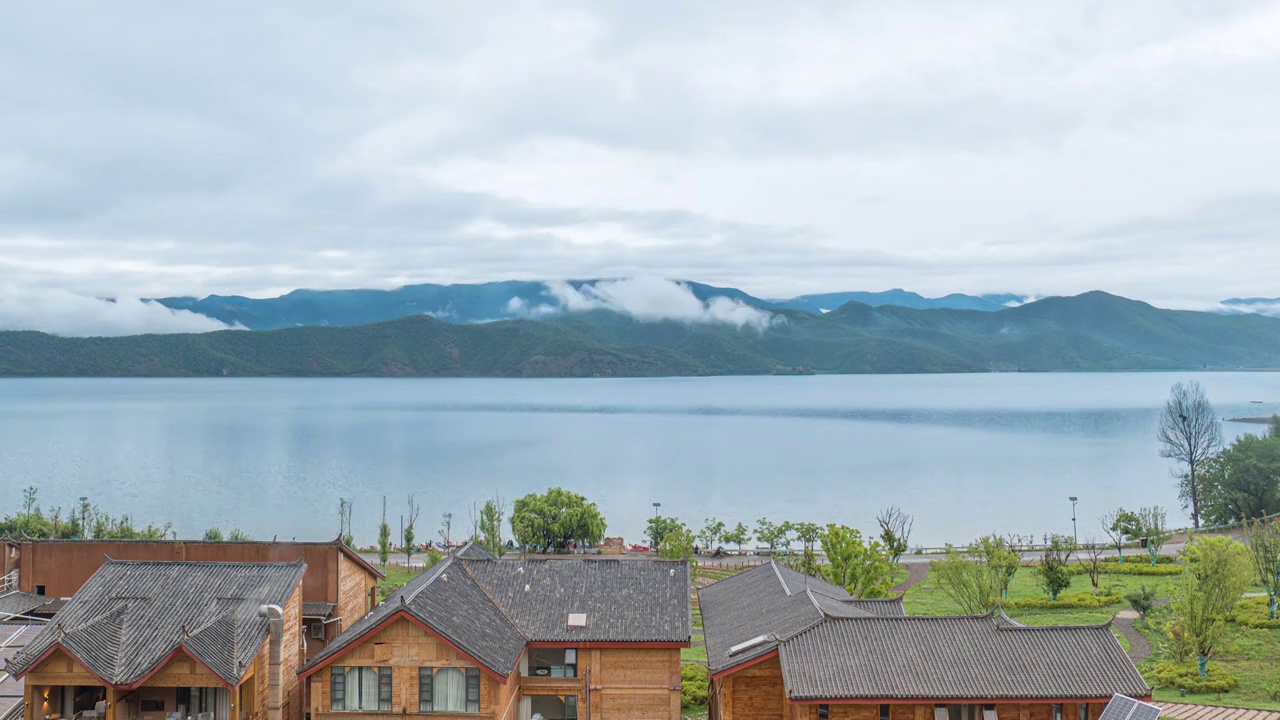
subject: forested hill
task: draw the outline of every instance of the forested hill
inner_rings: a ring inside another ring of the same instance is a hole
[[[62,338],[36,332],[0,332],[0,374],[11,376],[538,376],[549,377],[753,374],[805,371],[828,373],[890,373],[1225,368],[1280,368],[1280,319],[1254,315],[1227,315],[1165,310],[1098,291],[1073,297],[1052,298],[996,312],[864,305],[853,301],[823,315],[788,309],[773,310],[773,322],[764,330],[722,324],[644,321],[605,311],[559,314],[544,320],[512,320],[480,324],[452,324],[425,315],[366,325],[103,338]]]

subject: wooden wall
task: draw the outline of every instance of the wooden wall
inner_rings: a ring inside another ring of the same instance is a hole
[[[328,629],[329,637],[336,637],[337,633],[351,626],[371,610],[371,594],[376,585],[376,578],[363,567],[343,553],[337,552],[336,598],[333,602],[339,604],[334,615],[343,619],[339,622],[332,623]]]
[[[995,702],[998,720],[1052,720],[1052,703],[1017,703]],[[829,709],[829,720],[879,720],[879,704],[830,704]],[[895,704],[890,704],[890,720],[934,720],[934,703],[912,704]],[[792,704],[791,720],[817,720],[817,704]],[[1077,720],[1078,703],[1063,703],[1063,720]],[[1088,720],[1097,720],[1107,703],[1090,703]],[[975,714],[980,719],[981,703],[976,703]]]
[[[772,657],[722,679],[720,693],[718,698],[719,720],[785,720],[788,713],[780,663],[777,657]]]
[[[590,669],[591,691],[591,720],[619,719],[624,720],[677,720],[680,716],[680,664],[679,649],[621,648],[579,650],[579,674],[585,676],[584,667]],[[579,715],[580,720],[585,716],[580,708]]]

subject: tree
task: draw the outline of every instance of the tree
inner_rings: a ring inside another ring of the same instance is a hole
[[[532,493],[516,500],[511,515],[511,527],[518,542],[524,547],[539,545],[549,550],[564,548],[574,541],[595,546],[602,540],[607,526],[605,520],[594,503],[590,503],[581,495],[556,487],[541,495]]]
[[[1090,579],[1092,589],[1092,593],[1095,597],[1098,593],[1104,547],[1091,539],[1086,542],[1084,549],[1084,559],[1081,563]]]
[[[1142,584],[1139,588],[1130,592],[1125,595],[1125,599],[1129,602],[1131,608],[1139,614],[1141,618],[1145,621],[1148,614],[1153,607],[1156,598],[1156,594],[1154,590],[1149,588],[1146,584]]]
[[[750,541],[751,536],[749,528],[743,522],[738,522],[733,529],[724,533],[722,539],[724,542],[736,545],[739,553],[741,553],[743,545]]]
[[[1204,465],[1222,446],[1221,425],[1203,387],[1196,380],[1185,383],[1178,382],[1172,387],[1160,418],[1157,435],[1161,456],[1175,461],[1185,468],[1180,474],[1180,494],[1185,506],[1190,508],[1194,528],[1200,528],[1202,493],[1200,473]]]
[[[977,541],[977,548],[984,564],[993,574],[1002,597],[1007,599],[1009,587],[1021,566],[1021,555],[1013,549],[1014,545],[1010,540],[998,537],[994,535],[985,536]]]
[[[453,515],[450,511],[442,514],[441,526],[438,532],[444,544],[446,550],[452,546],[451,542],[451,538]]]
[[[239,528],[233,528],[228,535],[228,541],[233,542],[248,542],[253,539],[244,531]]]
[[[1202,513],[1205,521],[1212,524],[1225,524],[1272,515],[1280,511],[1280,436],[1273,431],[1260,436],[1249,433],[1237,438],[1232,444],[1205,463],[1200,483],[1202,495]]]
[[[799,562],[795,564],[795,569],[808,575],[816,574],[818,564],[816,558],[815,547],[824,529],[815,523],[809,522],[800,522],[790,525],[796,536],[803,546]]]
[[[775,524],[765,518],[759,518],[755,534],[756,539],[767,546],[772,554],[780,547],[789,547],[790,542],[789,535],[792,525],[788,522]]]
[[[1207,662],[1226,640],[1226,616],[1249,585],[1252,574],[1249,550],[1229,537],[1204,536],[1197,538],[1184,549],[1182,556],[1187,563],[1170,605],[1172,618],[1167,629],[1172,639],[1197,658],[1200,677],[1207,676]]]
[[[1266,590],[1269,600],[1269,616],[1273,621],[1277,616],[1277,605],[1280,600],[1280,520],[1275,519],[1267,520],[1245,520],[1244,525],[1248,539],[1248,545],[1258,583]]]
[[[390,555],[391,545],[391,533],[386,514],[386,497],[384,494],[383,501],[383,507],[381,521],[379,526],[378,543],[378,559],[385,574]]]
[[[931,561],[931,573],[938,585],[966,614],[973,615],[984,614],[997,604],[1001,589],[999,580],[995,572],[976,554],[966,554],[949,544],[942,559]],[[971,550],[980,544],[971,544]]]
[[[822,567],[824,578],[833,584],[843,587],[855,598],[878,598],[887,597],[892,586],[892,567],[884,548],[876,541],[864,542],[858,530],[842,525],[828,524],[819,538],[828,563]]]
[[[674,517],[668,517],[656,515],[648,520],[646,528],[646,535],[650,542],[650,546],[653,550],[657,551],[666,535],[682,525],[678,519]]]
[[[506,510],[505,500],[499,495],[495,494],[492,498],[485,501],[479,513],[479,531],[481,538],[481,544],[493,555],[500,557],[504,551],[502,540],[502,528]]]
[[[1101,517],[1101,525],[1109,540],[1112,547],[1117,548],[1118,563],[1123,564],[1124,560],[1123,551],[1124,543],[1139,526],[1139,519],[1136,513],[1128,511],[1121,507]]]
[[[1154,566],[1158,563],[1159,551],[1172,534],[1167,527],[1165,510],[1158,506],[1141,508],[1137,513],[1137,535],[1146,542],[1151,565]]]
[[[1036,570],[1039,584],[1050,596],[1052,601],[1056,602],[1061,591],[1069,587],[1071,582],[1071,575],[1068,565],[1076,549],[1076,545],[1072,537],[1053,533],[1050,537],[1042,556],[1040,565]]]
[[[340,498],[339,519],[340,519],[339,538],[341,538],[343,543],[349,547],[353,547],[353,538],[351,526],[352,502],[344,498]]]
[[[224,540],[224,536],[221,530],[215,526],[206,530],[203,536],[203,541],[214,542],[220,542]]]
[[[408,495],[408,508],[403,529],[403,535],[404,551],[406,555],[406,568],[411,568],[411,559],[415,549],[415,525],[420,513],[421,508],[415,501],[414,495],[412,493]]]
[[[677,523],[676,527],[670,530],[662,539],[658,547],[658,555],[662,558],[690,562],[690,573],[696,575],[696,565],[691,562],[694,547],[696,540],[694,533],[682,523]]]
[[[881,529],[881,542],[890,554],[892,561],[898,563],[901,557],[909,548],[909,538],[915,520],[896,506],[891,506],[880,512],[876,519]]]
[[[713,517],[705,519],[703,528],[699,534],[697,539],[701,540],[707,550],[714,551],[715,547],[724,539],[726,531],[725,523]]]

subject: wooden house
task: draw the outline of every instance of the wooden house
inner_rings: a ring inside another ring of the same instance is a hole
[[[680,650],[691,643],[690,572],[686,562],[589,559],[497,560],[474,545],[441,562],[401,588],[307,663],[299,675],[309,684],[311,720],[367,720],[384,715],[502,720],[676,720],[680,714]]]
[[[701,589],[699,596],[711,674],[709,697],[711,720],[1096,720],[1114,693],[1147,700],[1152,693],[1107,626],[1035,627],[1021,625],[997,610],[981,616],[907,617],[899,600],[856,600],[843,589],[771,562]]]
[[[290,563],[109,561],[100,567],[47,625],[13,657],[5,671],[24,680],[24,720],[302,720],[303,702],[295,671],[302,663],[302,579],[306,567],[300,562]]]

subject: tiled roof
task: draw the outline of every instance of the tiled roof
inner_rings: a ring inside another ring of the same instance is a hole
[[[332,603],[320,601],[305,601],[301,603],[301,616],[308,618],[323,618],[328,619],[337,607],[337,603]]]
[[[963,699],[1104,698],[1116,693],[1134,696],[1150,695],[1149,688],[1115,639],[1109,625],[1029,627],[1007,620],[999,611],[984,616],[831,618],[782,642],[779,652],[787,695],[794,700],[845,699]]]
[[[306,566],[301,563],[277,563],[108,561],[97,571],[37,637],[15,656],[11,670],[15,674],[23,673],[46,652],[60,645],[100,678],[120,687],[141,680],[181,647],[229,684],[238,684],[267,637],[267,621],[256,614],[261,604],[285,605],[299,584]]]
[[[461,649],[493,672],[504,677],[514,669],[526,643],[526,638],[495,604],[461,562],[450,556],[396,590],[372,611],[338,636],[299,671],[304,673],[329,662],[346,648],[402,611]]]
[[[24,699],[24,683],[22,679],[14,677],[3,670],[6,663],[38,634],[43,626],[38,624],[0,624],[0,717]]]
[[[447,558],[392,593],[387,599],[312,658],[300,672],[304,674],[335,660],[345,649],[402,611],[438,634],[496,674],[506,677],[514,670],[527,643],[543,641],[590,642],[690,642],[691,634],[688,563],[671,561],[571,560],[567,559],[510,561],[460,559],[456,556]],[[568,627],[569,613],[586,614],[586,627]]]
[[[682,561],[598,559],[548,559],[517,561],[464,561],[466,566],[532,642],[689,642],[691,637],[690,584],[688,563]],[[586,627],[568,628],[568,617],[570,613],[586,615]]]
[[[469,541],[454,553],[455,557],[466,559],[485,560],[497,560],[495,556],[482,546],[474,541]]]
[[[0,591],[0,621],[15,615],[28,615],[32,610],[50,604],[54,599],[49,597],[14,590],[10,591]]]

